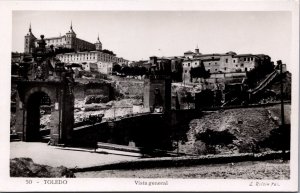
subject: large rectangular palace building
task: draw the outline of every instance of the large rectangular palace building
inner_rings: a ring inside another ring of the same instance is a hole
[[[128,60],[123,59],[118,57],[110,51],[106,50],[102,50],[102,44],[98,36],[96,43],[91,43],[87,41],[77,38],[76,34],[74,31],[71,23],[70,29],[65,35],[57,37],[47,38],[44,39],[46,43],[46,48],[50,48],[52,46],[56,49],[63,48],[67,48],[73,50],[73,52],[65,53],[58,54],[56,57],[62,62],[67,63],[76,63],[81,64],[85,71],[98,71],[105,74],[111,74],[112,70],[113,63],[117,63],[121,65],[128,64]],[[29,31],[25,37],[24,53],[29,54],[33,53],[38,44],[37,45],[38,40],[32,32],[31,26],[30,24]]]

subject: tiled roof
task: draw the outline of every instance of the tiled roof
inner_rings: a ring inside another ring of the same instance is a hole
[[[189,51],[184,52],[184,54],[193,54],[195,52],[193,52],[189,50]]]

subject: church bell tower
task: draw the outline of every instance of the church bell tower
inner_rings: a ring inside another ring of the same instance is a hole
[[[76,34],[73,30],[72,25],[72,21],[71,24],[70,29],[66,34],[66,47],[71,49],[75,49],[76,50],[75,46],[76,42],[75,43],[76,39]]]
[[[32,52],[35,47],[35,41],[37,38],[33,35],[31,27],[31,23],[29,26],[29,31],[26,35],[24,39],[25,40],[24,49],[24,53],[32,53]]]
[[[95,45],[97,51],[101,51],[102,49],[102,44],[99,38],[99,34],[98,33],[98,37],[96,42]]]

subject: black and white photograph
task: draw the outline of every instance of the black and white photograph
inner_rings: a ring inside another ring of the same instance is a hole
[[[9,29],[3,29],[1,53],[5,59],[1,60],[2,76],[4,100],[1,104],[3,118],[0,142],[6,156],[0,160],[5,172],[1,176],[0,191],[72,191],[76,190],[111,191],[188,191],[296,191],[298,187],[298,138],[299,36],[299,1],[278,1],[274,4],[262,1],[250,2],[204,2],[187,1],[182,3],[165,1],[132,4],[127,1],[117,1],[106,5],[102,2],[86,1],[37,2],[16,1],[6,4],[2,15],[6,15],[4,24]]]

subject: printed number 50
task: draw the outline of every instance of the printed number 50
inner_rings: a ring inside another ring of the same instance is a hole
[[[32,184],[32,180],[26,180],[26,184]]]

